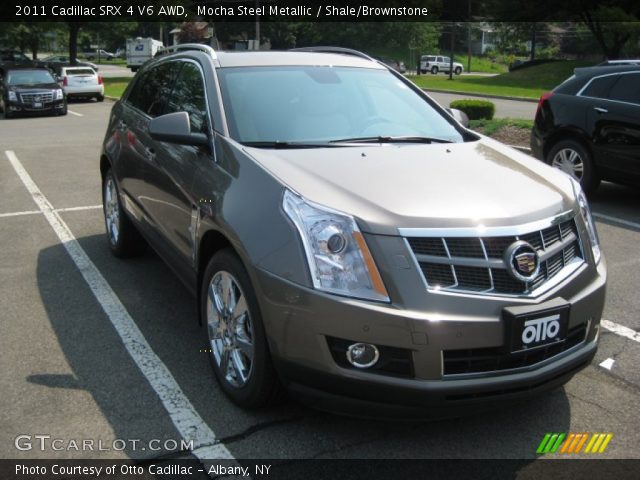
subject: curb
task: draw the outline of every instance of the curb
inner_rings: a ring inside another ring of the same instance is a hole
[[[514,101],[528,102],[533,103],[538,103],[538,100],[529,98],[521,97],[502,96],[489,94],[472,93],[466,92],[456,91],[441,89],[428,89],[422,88],[423,91],[427,93],[433,92],[440,93],[457,94],[455,95],[478,97],[485,98],[489,98]]]
[[[112,101],[117,101],[121,98],[119,97],[109,96],[105,96],[105,99]]]

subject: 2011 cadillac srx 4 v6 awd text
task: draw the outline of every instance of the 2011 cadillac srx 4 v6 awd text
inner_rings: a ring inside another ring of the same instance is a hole
[[[591,361],[596,351],[605,295],[606,267],[589,207],[579,184],[567,174],[470,130],[400,74],[365,55],[329,46],[282,52],[216,52],[202,45],[179,45],[144,64],[112,111],[100,161],[106,229],[110,248],[118,258],[136,254],[148,242],[197,296],[200,319],[215,374],[224,392],[237,404],[253,408],[273,402],[285,390],[319,408],[357,414],[426,416],[473,411],[537,394],[562,384]]]

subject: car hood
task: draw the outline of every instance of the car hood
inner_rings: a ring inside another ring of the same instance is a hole
[[[371,233],[398,235],[398,228],[447,228],[485,226],[513,226],[551,217],[575,208],[574,193],[568,176],[518,151],[483,136],[480,141],[452,144],[394,144],[349,146],[342,148],[275,150],[244,147],[245,151],[283,184],[309,200],[352,215],[357,218],[361,229]]]

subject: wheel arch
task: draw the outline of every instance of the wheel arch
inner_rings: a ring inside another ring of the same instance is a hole
[[[106,173],[112,166],[111,162],[105,153],[100,156],[100,170],[101,178],[103,181],[106,174]]]
[[[244,260],[237,250],[233,246],[232,242],[221,232],[212,228],[204,233],[198,244],[197,259],[196,269],[197,267],[196,292],[198,315],[197,315],[199,324],[202,325],[201,306],[201,299],[202,283],[205,271],[210,260],[217,252],[227,248],[233,251],[244,265]]]
[[[569,128],[564,128],[556,131],[547,138],[544,144],[543,156],[545,163],[548,155],[558,142],[566,140],[571,140],[576,141],[582,145],[589,153],[593,160],[594,153],[586,134],[580,130]]]

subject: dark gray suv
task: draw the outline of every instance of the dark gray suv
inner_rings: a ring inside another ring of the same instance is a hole
[[[106,228],[110,248],[119,258],[135,254],[148,242],[195,294],[213,369],[223,390],[239,405],[256,408],[275,400],[284,388],[317,407],[358,414],[438,415],[448,411],[467,412],[538,393],[562,384],[591,361],[596,351],[605,293],[606,268],[589,208],[578,183],[567,175],[495,141],[467,130],[447,111],[400,74],[365,55],[333,47],[283,52],[216,52],[202,45],[179,45],[144,65],[113,109],[100,158]]]

